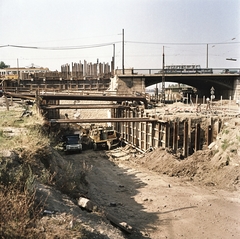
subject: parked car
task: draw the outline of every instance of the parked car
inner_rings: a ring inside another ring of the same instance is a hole
[[[81,153],[82,151],[82,146],[81,139],[79,135],[80,134],[72,134],[70,135],[64,135],[62,139],[63,139],[63,147],[65,152],[68,153],[73,152],[77,152]]]

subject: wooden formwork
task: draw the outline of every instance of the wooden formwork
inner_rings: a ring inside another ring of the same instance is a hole
[[[147,151],[153,148],[163,147],[164,148],[168,147],[168,122],[159,122],[155,121],[157,122],[123,122],[119,124],[121,124],[120,131],[121,134],[123,139],[129,143],[143,151]]]
[[[164,147],[165,148],[167,144],[168,146],[167,140],[168,123],[166,122],[156,120],[152,122],[147,122],[143,120],[143,122],[139,121],[140,122],[123,122],[118,123],[118,127],[115,128],[118,129],[121,134],[123,139],[129,143],[143,151],[146,151],[153,147],[154,148],[160,147]],[[137,113],[128,109],[124,110],[121,110],[121,113],[116,113],[113,115],[117,116],[120,115],[121,117],[132,118],[136,118],[136,117],[140,118],[144,116],[141,112]],[[115,109],[115,111],[119,111],[119,109]],[[148,117],[147,114],[146,117]]]
[[[213,125],[211,122],[206,129],[201,128],[201,123],[196,123],[190,118],[184,120],[180,122],[178,119],[165,121],[159,120],[149,122],[144,120],[143,121],[121,122],[118,123],[118,129],[122,136],[123,140],[137,148],[141,151],[146,152],[153,148],[157,148],[161,147],[166,149],[171,148],[173,153],[178,153],[180,150],[183,157],[187,157],[194,152],[202,149],[204,145],[209,146],[213,140]],[[133,118],[133,112],[129,110],[125,110],[120,113],[121,117]],[[141,113],[137,116],[141,119]],[[147,115],[143,118],[146,119]]]

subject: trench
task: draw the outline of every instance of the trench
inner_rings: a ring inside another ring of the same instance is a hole
[[[194,116],[190,114],[189,115],[169,117],[164,116],[159,118],[155,115],[136,115],[131,111],[117,114],[128,118],[141,117],[145,117],[145,116],[156,119],[156,121],[148,122],[121,122],[115,123],[116,130],[120,132],[122,140],[126,143],[131,145],[140,151],[144,153],[160,147],[164,148],[174,154],[178,154],[181,157],[186,158],[198,150],[206,149],[213,141],[215,141],[218,134],[221,130],[225,119],[218,117]]]

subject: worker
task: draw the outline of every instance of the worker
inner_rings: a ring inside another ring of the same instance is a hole
[[[208,97],[206,100],[207,103],[206,110],[211,110],[210,103],[210,99]]]

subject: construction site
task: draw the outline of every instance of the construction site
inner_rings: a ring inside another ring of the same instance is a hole
[[[196,91],[193,87],[177,88],[165,88],[165,82],[162,82],[162,91],[156,88],[153,95],[146,93],[145,88],[146,83],[142,77],[132,78],[134,76],[133,69],[127,70],[125,68],[123,76],[121,70],[114,70],[114,64],[112,60],[110,68],[109,63],[90,63],[84,62],[61,65],[61,72],[55,72],[45,71],[34,67],[20,71],[6,71],[7,73],[3,75],[1,83],[7,105],[11,104],[14,99],[18,99],[35,103],[38,111],[48,122],[50,126],[57,124],[61,125],[72,124],[89,127],[84,131],[88,131],[91,124],[110,126],[120,134],[122,140],[130,144],[141,152],[144,152],[161,147],[166,149],[169,148],[175,153],[181,149],[181,157],[185,158],[198,150],[205,148],[215,141],[218,134],[222,129],[225,119],[239,116],[238,102],[237,97],[226,99],[215,99],[215,90],[213,86],[210,91],[210,98],[204,95],[198,96]],[[82,117],[82,112],[86,111],[97,112],[92,118],[86,117]],[[106,112],[103,118],[99,117],[99,109]],[[160,74],[159,78],[165,81],[165,75]],[[15,72],[16,78],[10,75]],[[238,93],[238,87],[234,90]]]
[[[4,80],[3,95],[0,103],[2,112],[17,111],[20,119],[24,121],[38,114],[44,119],[42,125],[49,138],[54,138],[48,147],[48,151],[36,157],[42,168],[48,170],[55,184],[43,184],[39,179],[35,181],[37,200],[44,199],[43,214],[35,226],[36,230],[47,238],[97,238],[101,239],[142,238],[156,239],[163,238],[238,238],[240,232],[238,212],[240,208],[239,193],[239,165],[240,155],[239,138],[240,110],[237,100],[225,99],[210,99],[206,96],[198,98],[166,90],[163,101],[162,94],[151,96],[145,93],[144,81],[140,77],[134,81],[115,76],[109,77],[112,73],[108,65],[98,68],[99,64],[92,68],[79,64],[72,64],[72,73],[67,65],[62,67],[61,77],[57,74],[57,84],[50,73],[27,74],[25,83]],[[80,152],[65,154],[60,144],[62,135],[79,134],[83,145]],[[72,191],[64,192],[56,188],[57,184],[73,183],[73,175],[81,175],[84,171],[84,177]],[[3,134],[17,134],[17,130],[6,122],[1,127]],[[85,236],[79,237],[78,227],[84,228]],[[96,72],[107,72],[108,76],[96,77]],[[92,78],[87,78],[84,72],[91,69]],[[132,70],[126,70],[125,74],[132,75]],[[11,160],[17,160],[13,156]]]

